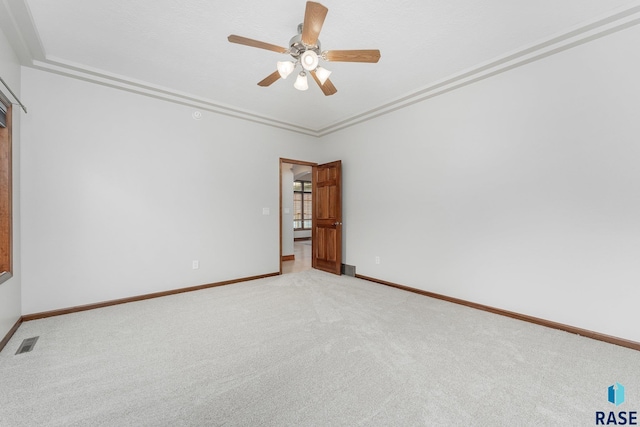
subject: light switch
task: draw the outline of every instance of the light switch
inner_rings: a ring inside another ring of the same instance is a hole
[[[284,213],[286,214],[290,214],[290,208],[286,207],[284,209]]]
[[[270,215],[270,209],[268,208],[263,208],[262,212],[264,216],[265,215]]]

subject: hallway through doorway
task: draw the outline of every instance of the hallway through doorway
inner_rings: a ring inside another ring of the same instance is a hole
[[[309,270],[312,268],[312,239],[307,239],[309,240],[294,241],[294,260],[282,262],[282,273],[285,274]]]

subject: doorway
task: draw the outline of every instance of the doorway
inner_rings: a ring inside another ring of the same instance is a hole
[[[294,215],[298,215],[298,220],[302,226],[301,233],[308,224],[311,228],[311,236],[299,234],[299,241],[309,241],[311,248],[311,268],[321,270],[338,275],[342,274],[342,162],[339,160],[319,165],[315,163],[280,158],[280,250],[279,254],[280,274],[283,274],[283,262],[295,261],[295,242]],[[294,201],[290,199],[296,184],[296,167],[299,173],[297,177],[302,195],[300,199],[300,212],[294,208]],[[311,200],[306,200],[311,209],[305,211],[312,213],[307,217],[304,213],[304,196],[306,185],[310,184],[310,193]],[[311,183],[305,182],[302,177],[308,177],[308,168],[311,168]],[[303,257],[306,252],[301,248],[300,253]]]
[[[287,159],[280,159],[280,273],[284,274],[312,269],[312,225],[313,203],[313,168],[317,164],[309,162]]]

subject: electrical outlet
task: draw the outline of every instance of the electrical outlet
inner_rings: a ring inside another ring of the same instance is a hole
[[[192,269],[199,269],[199,260],[193,260],[192,263]]]
[[[381,257],[377,256],[375,258],[375,264],[380,264],[381,262],[380,258]]]

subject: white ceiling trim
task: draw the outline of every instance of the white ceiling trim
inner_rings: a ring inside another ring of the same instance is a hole
[[[51,56],[47,56],[45,61],[33,60],[31,66],[34,68],[74,78],[135,93],[200,109],[237,118],[313,136],[320,136],[316,130],[285,122],[232,106],[219,103],[211,100],[142,81],[73,63]]]
[[[73,63],[48,55],[44,51],[30,13],[24,2],[13,0],[1,0],[0,11],[5,11],[12,16],[1,21],[4,27],[11,23],[11,32],[19,36],[20,43],[14,47],[24,65],[54,73],[180,104],[207,111],[303,134],[319,137],[353,126],[492,76],[549,56],[640,23],[640,5],[622,8],[556,35],[526,46],[419,89],[379,106],[339,121],[323,128],[311,128],[301,126],[190,94],[142,81]]]
[[[333,124],[317,131],[321,136],[326,135],[398,110],[478,81],[549,56],[610,34],[636,25],[640,23],[640,6],[625,9],[576,27],[557,35],[521,48],[489,61],[477,65],[456,75],[444,79],[412,92],[383,105]]]
[[[33,59],[44,59],[44,53],[42,48],[42,44],[36,31],[30,11],[22,1],[10,0],[2,0],[0,3],[0,24],[8,37],[10,42],[20,61],[24,65],[30,64]]]

